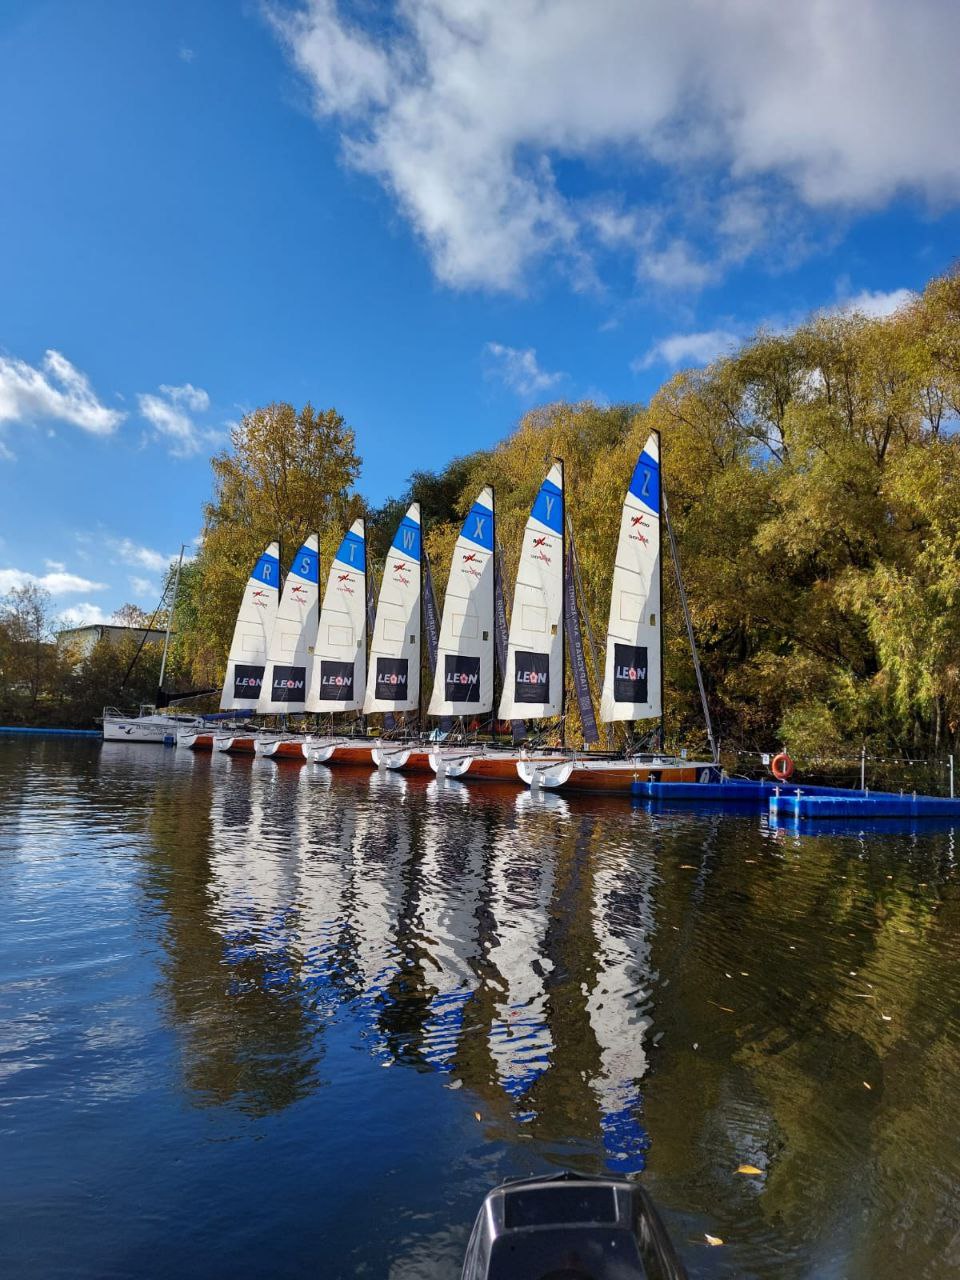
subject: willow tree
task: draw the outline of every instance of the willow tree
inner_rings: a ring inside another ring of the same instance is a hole
[[[309,402],[301,409],[280,401],[249,412],[231,432],[231,447],[212,458],[214,493],[204,512],[205,519],[200,554],[184,576],[177,613],[183,653],[198,680],[217,681],[222,674],[238,605],[249,570],[267,542],[280,540],[282,560],[288,564],[308,533],[320,532],[322,550],[331,555],[346,525],[362,512],[363,504],[353,489],[361,467],[353,431],[334,408],[318,411]]]

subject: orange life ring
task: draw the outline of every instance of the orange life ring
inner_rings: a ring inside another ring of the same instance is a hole
[[[793,760],[786,751],[780,751],[773,759],[770,766],[771,771],[774,777],[779,781],[783,782],[787,781],[792,777],[795,767]]]

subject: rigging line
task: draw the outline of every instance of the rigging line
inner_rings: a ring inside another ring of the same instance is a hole
[[[135,654],[127,669],[126,673],[120,683],[119,689],[124,688],[138,660],[155,622],[157,617],[164,605],[171,585],[168,570],[168,577],[159,601],[148,623]]]
[[[667,502],[666,492],[661,483],[661,494],[664,520],[667,528],[680,601],[682,609],[704,716],[706,731],[714,762],[718,761],[718,755],[700,662],[682,575],[677,544]],[[661,598],[661,613],[664,605]]]

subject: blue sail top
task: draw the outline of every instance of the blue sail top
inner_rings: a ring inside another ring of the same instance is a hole
[[[531,516],[536,519],[558,536],[562,533],[563,521],[563,494],[559,486],[548,477],[542,484],[532,507]]]
[[[489,508],[475,501],[462,526],[461,536],[478,546],[488,551],[493,551],[493,513]]]
[[[345,535],[336,553],[335,559],[359,572],[365,572],[365,539],[359,535],[350,530]]]
[[[659,464],[644,448],[638,459],[629,486],[629,492],[648,507],[653,513],[659,515],[660,506]]]
[[[317,551],[305,543],[300,548],[294,557],[290,572],[311,583],[318,584],[319,580],[319,556]]]
[[[412,560],[419,560],[421,555],[421,529],[420,524],[412,519],[409,515],[405,515],[398,528],[392,544],[393,548],[401,552]]]
[[[251,578],[275,590],[279,590],[279,562],[277,556],[267,550],[260,557],[251,574]]]

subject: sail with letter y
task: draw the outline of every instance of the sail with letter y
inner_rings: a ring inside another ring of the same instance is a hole
[[[359,710],[363,705],[366,686],[366,562],[365,521],[361,518],[355,520],[343,538],[331,564],[321,608],[310,683],[305,710],[314,713]]]

